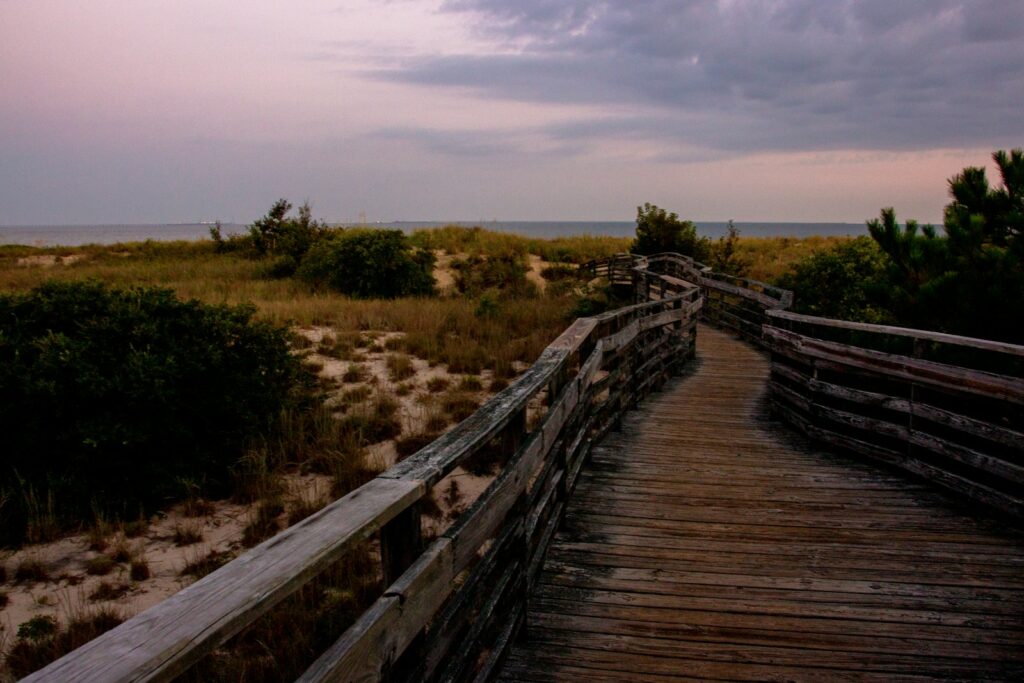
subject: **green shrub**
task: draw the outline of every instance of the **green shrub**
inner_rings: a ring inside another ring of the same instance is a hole
[[[633,254],[647,255],[668,252],[673,252],[692,257],[699,261],[706,261],[711,254],[711,246],[708,238],[697,236],[696,227],[690,220],[680,220],[675,212],[669,213],[655,205],[647,203],[642,207],[637,207],[636,230],[636,239],[630,249]]]
[[[483,256],[473,255],[463,259],[452,261],[451,266],[454,271],[455,286],[460,293],[477,296],[489,290],[496,290],[502,294],[525,295],[536,295],[536,287],[526,277],[529,267],[523,254],[511,251],[506,253]]]
[[[115,290],[96,282],[50,283],[23,294],[0,295],[0,428],[5,438],[0,472],[0,543],[20,543],[33,522],[31,500],[53,498],[60,523],[66,526],[100,514],[123,518],[162,506],[182,496],[180,480],[202,481],[204,496],[225,495],[231,469],[252,437],[266,430],[283,407],[299,394],[300,363],[290,354],[285,330],[253,320],[253,307],[214,306],[178,300],[170,289],[146,288]]]
[[[300,264],[297,276],[317,286],[326,286],[351,296],[363,298],[375,297],[388,298],[433,294],[435,283],[432,272],[435,259],[431,252],[412,248],[405,234],[398,230],[354,229],[336,232],[314,244]]]
[[[813,254],[800,261],[777,281],[778,286],[794,291],[793,312],[830,318],[878,323],[890,321],[886,303],[887,296],[886,271],[888,259],[870,237],[859,237]]]

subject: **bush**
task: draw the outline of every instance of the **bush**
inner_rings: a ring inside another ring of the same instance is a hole
[[[831,318],[878,323],[889,321],[887,302],[886,269],[888,259],[869,237],[859,237],[813,254],[803,259],[777,281],[778,286],[794,291],[794,312]]]
[[[148,288],[113,290],[97,282],[50,283],[22,294],[0,296],[0,428],[6,440],[0,465],[0,543],[20,543],[37,507],[31,500],[57,500],[56,515],[64,527],[100,513],[118,518],[157,508],[182,496],[180,480],[200,481],[203,495],[224,495],[231,469],[252,437],[266,430],[299,385],[300,364],[289,352],[285,330],[253,320],[253,307],[213,306],[178,300],[170,289]]]
[[[351,296],[363,298],[377,297],[386,298],[417,295],[431,295],[434,291],[435,283],[432,273],[435,258],[430,251],[412,249],[404,233],[398,230],[353,229],[335,233],[329,238],[321,240],[312,247],[301,262],[296,275],[317,286],[326,286]]]
[[[474,255],[460,260],[454,260],[451,264],[454,274],[456,288],[460,293],[477,296],[489,290],[496,290],[503,294],[524,295],[531,296],[536,294],[536,287],[525,277],[529,269],[525,258],[522,254],[510,251],[505,253],[485,256]]]
[[[633,254],[648,255],[666,252],[672,252],[692,257],[699,261],[706,261],[710,255],[711,249],[708,239],[697,236],[696,227],[690,220],[680,220],[676,212],[669,213],[665,210],[646,202],[643,207],[637,207],[636,230],[636,238],[630,249]]]

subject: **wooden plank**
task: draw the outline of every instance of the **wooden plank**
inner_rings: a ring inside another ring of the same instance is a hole
[[[883,376],[957,392],[971,393],[976,395],[1024,404],[1024,383],[1018,378],[1004,376],[978,370],[971,370],[945,364],[845,345],[812,338],[771,327],[765,327],[765,339],[769,341],[772,349],[788,347],[807,357],[871,372]]]
[[[309,581],[356,543],[362,541],[425,494],[423,481],[374,479],[192,585],[24,679],[28,681],[98,681],[169,680]]]
[[[698,368],[651,398],[594,448],[552,543],[528,605],[526,637],[514,647],[501,676],[510,680],[674,680],[678,678],[737,680],[893,680],[935,677],[1005,679],[1024,674],[1024,539],[1002,519],[969,515],[948,496],[890,469],[882,470],[848,456],[827,454],[765,419],[761,396],[771,368],[763,357],[724,334],[701,327]],[[619,401],[655,382],[660,368],[646,356],[642,339],[621,369],[649,366],[635,386],[622,386],[636,376],[616,377],[599,419],[614,419]],[[806,402],[805,427],[813,434],[815,404]],[[882,450],[882,457],[901,465],[908,457]],[[836,433],[836,443],[850,438]]]
[[[916,329],[839,320],[803,315],[781,310],[773,310],[767,313],[768,317],[774,320],[788,321],[822,327],[904,337],[1007,354],[1024,358],[1024,346],[977,338],[966,337],[944,333]]]
[[[297,681],[304,683],[319,683],[323,681],[378,681],[389,667],[433,616],[451,592],[456,573],[453,562],[454,556],[451,540],[440,538],[433,542],[409,569],[370,609],[314,662]]]

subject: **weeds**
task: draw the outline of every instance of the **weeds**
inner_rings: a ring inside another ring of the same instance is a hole
[[[14,582],[19,583],[43,582],[49,580],[49,573],[46,565],[39,560],[34,558],[26,558],[19,563],[16,568],[14,574]]]
[[[114,584],[103,581],[89,594],[89,599],[93,601],[109,601],[119,599],[129,592],[131,588],[128,584],[120,583]]]
[[[178,522],[174,525],[172,539],[176,546],[180,547],[197,543],[203,540],[202,524],[194,522]]]
[[[143,557],[139,557],[132,560],[130,564],[130,578],[134,581],[142,581],[150,578],[151,572],[147,561]]]
[[[411,359],[408,355],[402,354],[388,354],[386,358],[386,366],[389,373],[389,377],[392,382],[400,382],[414,376],[416,372]]]
[[[257,508],[250,523],[243,529],[242,544],[246,547],[252,547],[276,534],[281,528],[279,517],[285,510],[280,498],[262,502]]]
[[[431,393],[439,393],[446,390],[450,384],[449,380],[443,377],[432,377],[427,381],[426,386]]]
[[[458,384],[459,391],[475,392],[482,391],[483,387],[482,383],[479,377],[471,375],[468,375],[461,378]]]
[[[24,677],[49,663],[86,643],[123,622],[122,614],[112,609],[102,608],[78,616],[70,621],[65,627],[61,628],[53,617],[39,616],[21,625],[18,630],[18,637],[8,654],[6,662],[11,674],[16,678]],[[32,628],[25,628],[31,623]],[[48,620],[48,625],[42,625]]]
[[[116,563],[110,556],[101,554],[93,557],[86,561],[85,568],[87,574],[98,576],[109,574],[115,567]]]
[[[206,554],[187,562],[178,575],[185,577],[189,577],[198,580],[227,564],[230,560],[234,559],[234,555],[230,553],[222,551],[211,550]]]
[[[356,383],[368,381],[370,375],[368,369],[360,363],[351,363],[341,377],[341,378],[344,383]]]
[[[428,432],[415,433],[404,436],[396,440],[395,444],[396,452],[399,461],[404,460],[435,440],[440,434],[436,432]]]

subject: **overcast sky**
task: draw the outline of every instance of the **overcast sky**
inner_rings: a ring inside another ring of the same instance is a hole
[[[181,0],[0,0],[0,224],[125,222],[252,221],[279,196],[313,203],[315,216],[338,221],[371,220],[632,220],[637,204],[650,201],[696,220],[861,221],[894,204],[900,216],[938,222],[946,197],[946,180],[966,165],[988,165],[991,150],[1024,146],[1024,2],[1013,0],[444,0],[185,1]]]

